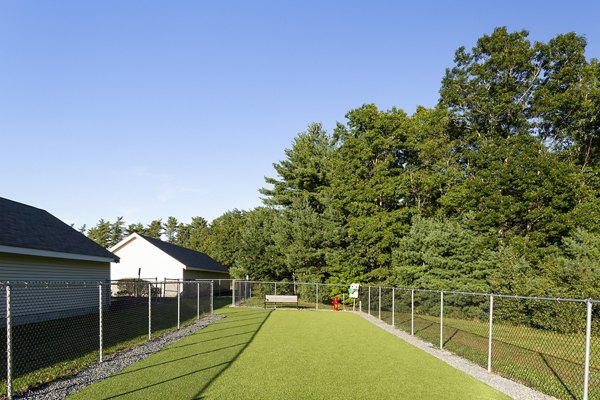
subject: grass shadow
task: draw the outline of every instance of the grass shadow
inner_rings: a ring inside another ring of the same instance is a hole
[[[165,383],[170,382],[190,376],[198,373],[204,371],[208,370],[222,366],[226,366],[229,362],[225,362],[219,364],[196,370],[190,372],[179,376],[178,377],[162,381],[129,391],[120,393],[115,395],[102,398],[106,400],[118,398],[144,390],[161,385]]]
[[[446,346],[456,335],[459,331],[458,329],[454,328],[454,332],[443,342],[443,345]]]
[[[206,351],[199,352],[191,354],[185,356],[162,362],[153,364],[145,367],[138,368],[134,370],[120,372],[112,375],[113,376],[121,376],[129,374],[136,372],[153,368],[178,362],[187,359],[199,356],[213,353],[237,347],[241,346],[245,346],[249,343],[243,342],[223,347]]]
[[[186,347],[193,346],[200,343],[205,343],[224,339],[229,338],[250,334],[254,332],[253,330],[249,330],[251,331],[247,331],[234,334],[230,335],[221,336],[217,338],[208,339],[204,340],[200,340],[181,345],[170,346],[172,347],[170,348],[181,348]]]
[[[202,394],[208,389],[213,382],[219,378],[222,374],[228,370],[230,366],[234,364],[235,362],[251,343],[252,343],[256,336],[268,319],[272,312],[273,311],[269,311],[265,318],[254,332],[250,338],[240,351],[236,353],[223,369],[222,369],[216,374],[199,390],[194,398],[197,399],[201,399],[203,398]]]
[[[559,373],[550,365],[550,363],[545,355],[541,353],[539,353],[540,356],[544,363],[558,381],[560,384],[572,399],[577,399],[577,397],[572,391],[566,383],[561,377]]]
[[[197,398],[237,360],[247,347],[251,344],[270,316],[271,311],[261,312],[263,319],[251,318],[257,321],[248,325],[247,312],[228,311],[224,319],[214,323],[210,329],[206,329],[195,333],[197,340],[192,339],[191,343],[176,344],[161,351],[163,357],[157,359],[150,364],[123,371],[112,376],[109,380],[115,378],[119,383],[125,380],[138,381],[139,386],[131,385],[117,392],[107,393],[102,399],[112,399],[130,396],[138,397],[145,396],[155,390],[169,391],[176,390],[177,385],[187,386],[188,391],[184,396],[183,392],[178,393],[186,398]],[[175,376],[164,377],[157,381],[145,381],[143,376],[159,376],[164,371],[171,371],[180,367],[182,371]],[[189,381],[195,374],[199,374],[196,382],[190,388]],[[212,342],[215,348],[207,349],[204,343]],[[212,333],[215,337],[198,336]],[[232,329],[238,329],[241,331],[230,334]],[[226,328],[219,328],[219,324],[227,324]],[[169,359],[170,351],[176,352]],[[238,321],[239,325],[229,326]],[[249,325],[254,328],[248,330]],[[145,371],[140,374],[136,376],[140,371]],[[194,345],[200,348],[194,349]],[[195,361],[196,356],[199,361]],[[182,368],[182,364],[187,366]]]
[[[417,335],[419,333],[426,331],[431,327],[435,325],[435,323],[433,322],[430,323],[424,326],[414,330],[415,335]]]

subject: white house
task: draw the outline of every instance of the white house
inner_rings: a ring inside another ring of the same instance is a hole
[[[186,280],[205,279],[224,280],[229,279],[228,270],[214,259],[203,253],[139,234],[133,233],[111,248],[109,250],[119,257],[120,263],[111,265],[111,276],[113,280],[130,279],[135,279],[139,278],[150,281],[156,280],[161,283],[160,287],[163,297],[176,296],[177,292],[174,285],[168,285],[169,280]]]
[[[119,261],[118,257],[44,210],[6,199],[0,197],[0,283],[0,301],[5,304],[7,282],[11,284],[11,300],[13,323],[19,324],[97,312],[99,304],[99,295],[98,286],[93,283],[110,281],[110,263]],[[0,320],[3,324],[6,313],[6,307],[0,307]],[[76,282],[89,282],[89,286],[73,284]],[[103,301],[111,301],[107,294]],[[68,285],[55,282],[70,282]],[[18,282],[28,282],[27,286]]]

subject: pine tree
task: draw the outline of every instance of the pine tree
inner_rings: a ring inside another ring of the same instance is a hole
[[[161,219],[157,219],[152,221],[151,222],[146,228],[145,227],[144,234],[148,236],[156,239],[160,239],[163,232],[163,226],[162,221]]]
[[[164,231],[166,238],[167,241],[171,243],[176,243],[177,239],[177,235],[178,223],[177,219],[175,217],[169,216],[165,225],[164,226]]]

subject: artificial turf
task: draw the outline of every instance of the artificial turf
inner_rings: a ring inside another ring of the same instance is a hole
[[[99,382],[74,395],[69,399],[141,399],[158,398],[181,399],[337,399],[343,398],[376,399],[508,399],[505,395],[417,349],[352,313],[341,313],[286,310],[268,311],[253,309],[225,309],[225,318],[107,379]]]

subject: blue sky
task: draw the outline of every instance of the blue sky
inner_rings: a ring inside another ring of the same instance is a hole
[[[173,216],[186,223],[195,215],[212,220],[231,208],[250,209],[261,204],[258,189],[264,185],[263,176],[273,176],[272,163],[281,160],[294,137],[313,121],[321,121],[330,132],[350,109],[372,102],[384,110],[396,106],[412,113],[417,105],[434,106],[445,67],[451,67],[454,51],[460,46],[473,47],[477,38],[499,26],[530,31],[530,39],[546,41],[557,34],[574,31],[588,38],[587,58],[600,58],[600,3],[593,1],[462,1],[440,2],[316,1],[215,1],[0,1],[0,196],[46,209],[68,223],[93,225],[101,218],[112,220],[121,215],[129,223]]]

